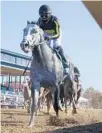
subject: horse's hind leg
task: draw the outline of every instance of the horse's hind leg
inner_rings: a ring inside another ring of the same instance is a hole
[[[76,105],[75,100],[73,95],[72,97],[72,106],[73,108],[72,113],[75,114],[77,113],[76,109]]]
[[[80,88],[77,93],[77,104],[78,102],[78,101],[81,95],[82,90],[80,89],[82,88]]]
[[[30,113],[31,111],[31,97],[28,101],[27,113]]]
[[[67,99],[65,95],[64,99],[65,107],[65,112],[67,116]]]
[[[32,127],[34,125],[35,117],[37,111],[38,105],[39,91],[40,88],[39,85],[36,87],[34,85],[34,89],[33,87],[31,93],[32,100],[31,111],[31,115],[29,125],[29,127]]]
[[[49,114],[49,109],[50,111],[52,97],[51,96],[51,92],[46,95],[47,108],[47,114]]]

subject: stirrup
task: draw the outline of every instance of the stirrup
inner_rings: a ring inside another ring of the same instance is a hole
[[[68,75],[69,74],[68,69],[69,68],[65,68],[64,71],[64,75]]]

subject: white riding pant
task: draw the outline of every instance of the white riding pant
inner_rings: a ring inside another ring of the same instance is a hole
[[[61,46],[61,36],[58,38],[49,40],[48,43],[49,46],[53,49],[57,48],[57,47]],[[50,36],[50,34],[49,36],[46,32],[44,35],[44,37]]]

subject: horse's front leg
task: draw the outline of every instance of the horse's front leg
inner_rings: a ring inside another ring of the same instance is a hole
[[[32,104],[31,107],[31,115],[29,125],[29,127],[32,127],[34,125],[36,112],[37,112],[38,104],[39,95],[40,85],[39,83],[35,83],[37,84],[35,85],[32,84],[31,91]]]
[[[59,115],[59,110],[63,111],[62,110],[60,102],[60,91],[59,86],[56,86],[56,88],[54,92],[54,95],[53,100],[54,98],[53,102],[53,106],[56,113],[57,118]]]

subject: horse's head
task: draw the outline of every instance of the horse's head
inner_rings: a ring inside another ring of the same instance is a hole
[[[39,44],[41,40],[41,36],[43,36],[43,32],[35,22],[31,22],[27,21],[27,25],[25,29],[24,27],[23,34],[23,39],[20,45],[22,50],[27,53],[28,53],[30,49],[32,49]]]

